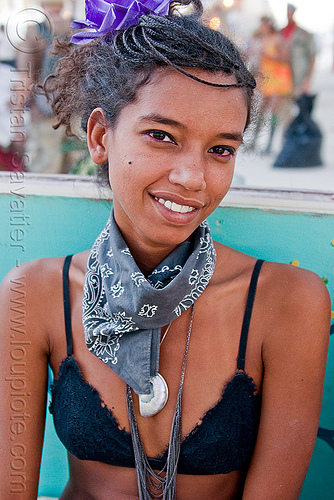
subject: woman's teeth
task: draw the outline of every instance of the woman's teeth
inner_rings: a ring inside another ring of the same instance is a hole
[[[183,206],[169,200],[163,200],[165,199],[155,197],[156,200],[170,210],[174,212],[183,213],[187,213],[192,211],[195,210],[195,207],[185,206]]]

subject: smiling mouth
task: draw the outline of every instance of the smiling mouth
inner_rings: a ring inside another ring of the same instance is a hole
[[[169,200],[165,200],[161,198],[154,197],[156,201],[157,201],[168,209],[174,212],[181,213],[188,213],[193,211],[197,209],[194,207],[183,205],[178,204]]]

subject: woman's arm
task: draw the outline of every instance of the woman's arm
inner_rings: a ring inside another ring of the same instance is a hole
[[[37,496],[40,463],[43,440],[47,389],[47,360],[49,348],[46,334],[41,321],[47,299],[39,282],[40,273],[36,262],[18,267],[9,273],[0,287],[0,336],[1,340],[0,359],[1,378],[0,383],[0,440],[1,446],[0,473],[0,498],[11,500],[36,500]]]
[[[321,279],[314,274],[304,270],[280,266],[280,271],[275,270],[257,298],[265,303],[263,323],[265,328],[265,334],[262,351],[264,371],[262,394],[262,409],[258,436],[254,453],[246,479],[243,500],[297,500],[305,477],[312,454],[318,428],[329,337],[330,311],[329,295]]]

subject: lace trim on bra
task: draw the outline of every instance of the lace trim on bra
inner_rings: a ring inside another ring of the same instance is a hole
[[[120,426],[118,420],[113,413],[113,412],[105,403],[103,399],[102,399],[98,390],[88,382],[85,380],[79,367],[73,355],[66,357],[62,360],[57,376],[54,380],[51,387],[51,391],[52,397],[62,381],[63,376],[65,375],[69,368],[72,368],[79,379],[81,385],[87,389],[93,397],[94,399],[98,401],[101,408],[106,414],[106,415],[112,422],[117,428],[119,432],[123,433],[125,437],[129,437],[131,440],[131,435],[125,428]],[[52,413],[53,401],[53,396],[49,407],[50,413]]]
[[[84,378],[74,356],[65,357],[60,366],[58,374],[53,383],[51,388],[52,400],[49,407],[50,413],[54,413],[55,399],[57,391],[64,386],[64,379],[66,388],[70,385],[66,378],[69,370],[73,370],[73,374],[76,376],[81,387],[88,391],[93,401],[90,398],[90,408],[94,407],[96,412],[103,412],[117,433],[118,438],[117,441],[122,441],[126,447],[128,458],[130,453],[132,461],[133,457],[132,443],[131,434],[123,427],[121,427],[117,419],[110,408],[105,404],[97,389],[87,382]],[[235,386],[239,381],[246,385],[247,396],[251,398],[254,406],[257,406],[258,395],[255,396],[256,386],[252,378],[247,375],[244,371],[237,371],[233,377],[225,385],[220,398],[210,409],[206,411],[199,421],[194,427],[183,439],[181,445],[181,455],[180,464],[182,470],[182,455],[188,455],[185,449],[187,447],[192,448],[191,453],[193,455],[193,442],[195,437],[203,431],[207,434],[206,424],[216,420],[215,414],[220,412],[220,408],[231,395],[234,396]],[[167,456],[168,448],[166,444],[166,448],[158,455],[149,459],[150,461],[163,464]],[[60,438],[70,452],[72,451],[66,444],[66,435],[62,438],[57,427],[57,432]],[[99,413],[100,421],[104,418]],[[129,466],[128,462],[122,465]],[[248,425],[252,428],[252,422]],[[67,402],[63,402],[65,407]],[[73,392],[74,399],[76,394]],[[90,415],[92,419],[95,416]],[[192,473],[187,471],[186,473]]]

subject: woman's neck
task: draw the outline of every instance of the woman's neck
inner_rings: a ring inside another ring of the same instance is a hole
[[[177,248],[179,244],[163,242],[159,243],[151,240],[140,235],[134,231],[130,231],[123,227],[121,228],[119,223],[115,217],[116,224],[134,259],[138,267],[144,275],[146,277],[151,274],[154,269],[170,254]]]
[[[154,247],[145,247],[137,242],[135,244],[131,244],[131,242],[126,241],[130,251],[138,267],[144,275],[146,277],[152,273],[152,271],[177,247],[173,246],[168,248]]]

